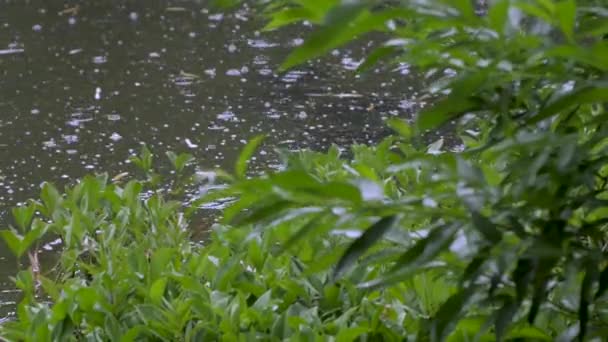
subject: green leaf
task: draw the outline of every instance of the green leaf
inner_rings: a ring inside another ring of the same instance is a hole
[[[20,247],[24,250],[21,252],[25,253],[31,247],[33,243],[39,240],[44,236],[47,231],[49,227],[46,223],[38,219],[35,219],[31,226],[31,230],[26,233],[22,241],[22,246]]]
[[[468,112],[480,109],[480,101],[473,96],[481,89],[488,87],[488,79],[487,72],[483,70],[464,75],[449,84],[451,91],[447,98],[437,102],[433,105],[419,113],[416,123],[417,129],[421,132],[436,128],[441,125],[452,119],[463,115]]]
[[[595,299],[597,299],[603,295],[608,289],[608,265],[604,267],[599,276],[599,283],[598,288],[595,295]]]
[[[508,340],[517,340],[540,341],[555,341],[552,337],[540,329],[536,327],[527,325],[520,325],[515,327],[511,330],[507,336]]]
[[[512,320],[516,312],[518,307],[516,302],[510,297],[508,298],[500,309],[496,312],[495,323],[495,334],[497,342],[503,341],[508,330],[510,325],[512,324]]]
[[[488,260],[490,249],[489,247],[485,247],[480,250],[477,254],[469,263],[465,269],[461,278],[461,283],[463,284],[467,282],[474,282],[479,275],[481,269],[485,262]]]
[[[349,267],[374,244],[395,224],[398,219],[397,216],[387,216],[389,217],[384,217],[372,225],[358,238],[348,247],[337,264],[334,272],[334,276],[338,276]]]
[[[258,147],[266,137],[263,135],[259,135],[250,140],[243,149],[238,158],[235,167],[235,172],[236,176],[242,179],[246,177],[247,165],[250,159]]]
[[[357,68],[356,72],[361,73],[365,72],[369,70],[381,60],[387,58],[392,57],[396,55],[404,49],[398,46],[390,45],[384,45],[386,46],[381,46],[375,49],[370,53],[367,56],[363,62]]]
[[[317,16],[315,12],[307,8],[301,7],[297,7],[293,8],[288,8],[272,13],[271,17],[271,21],[265,26],[263,30],[267,31],[291,24],[292,23],[305,20],[310,20],[313,22],[318,22],[323,18],[318,16]]]
[[[238,226],[242,226],[250,224],[258,224],[275,217],[285,210],[293,206],[292,202],[277,198],[271,197],[267,199],[259,201],[245,210],[238,213],[235,217],[227,216],[226,219],[233,225]]]
[[[121,337],[120,342],[133,342],[148,329],[145,325],[139,325],[131,328]]]
[[[155,280],[150,288],[149,293],[150,298],[152,302],[158,305],[160,304],[164,295],[168,280],[166,277],[162,277]]]
[[[465,18],[468,22],[472,24],[475,22],[477,18],[474,9],[473,5],[473,1],[467,0],[451,0],[450,3],[459,11],[461,16]]]
[[[55,211],[62,201],[62,197],[58,191],[52,183],[44,182],[42,186],[41,193],[41,199],[46,207],[47,213],[46,213],[50,218],[52,215]]]
[[[490,220],[483,216],[479,212],[473,211],[471,213],[474,228],[480,232],[484,238],[492,244],[496,244],[500,242],[502,238],[502,234]]]
[[[257,311],[263,312],[269,309],[270,309],[270,307],[272,296],[272,289],[271,289],[267,291],[261,296],[260,296],[252,306],[252,309],[259,310]]]
[[[187,164],[191,162],[194,159],[192,155],[187,153],[182,153],[178,155],[171,151],[166,152],[166,154],[171,162],[174,168],[177,172],[181,172]]]
[[[322,212],[315,216],[305,224],[299,228],[297,232],[291,236],[283,246],[281,250],[283,252],[295,245],[299,241],[307,235],[312,232],[316,230],[322,230],[323,227],[327,228],[332,226],[335,220],[328,220],[325,222],[322,221],[327,217],[327,212]]]
[[[291,52],[281,66],[280,70],[286,70],[313,58],[318,57],[339,46],[351,39],[353,30],[352,26],[355,20],[362,15],[365,5],[357,4],[350,4],[337,7],[327,14],[325,25],[315,31],[302,45]]]
[[[35,203],[31,202],[26,205],[21,206],[13,208],[12,211],[13,217],[19,229],[24,232],[28,229],[31,222],[36,209]]]
[[[156,250],[152,255],[150,259],[150,280],[155,281],[165,274],[165,272],[170,272],[172,269],[172,264],[174,256],[177,254],[175,248],[163,247]]]
[[[406,279],[416,272],[424,269],[426,263],[434,259],[439,254],[447,249],[453,240],[457,229],[457,225],[443,225],[430,231],[427,237],[417,241],[414,246],[400,256],[386,276],[358,285],[362,288],[375,288],[383,286],[387,286]]]
[[[0,235],[1,235],[4,241],[11,251],[16,257],[21,257],[25,251],[23,250],[22,245],[23,236],[22,236],[12,229],[0,231]]]
[[[563,0],[555,3],[555,6],[557,18],[560,28],[565,35],[570,41],[574,41],[574,30],[576,22],[577,7],[575,0]]]
[[[538,114],[532,117],[528,123],[532,125],[561,112],[566,111],[573,107],[582,105],[608,101],[608,84],[598,82],[594,82],[578,87],[572,91],[562,95],[555,96],[545,107],[540,110]]]
[[[587,326],[589,319],[589,305],[591,304],[592,296],[592,287],[598,277],[598,273],[595,264],[594,260],[588,260],[585,275],[581,286],[579,304],[578,314],[579,326],[579,331],[578,338],[580,342],[584,341],[587,333]]]
[[[388,126],[396,132],[402,137],[406,139],[410,139],[412,136],[412,130],[410,126],[405,120],[397,118],[391,118],[387,120],[387,122]]]
[[[508,12],[510,5],[510,0],[499,0],[492,3],[488,11],[487,17],[489,21],[491,28],[495,31],[501,34],[504,33],[508,19]]]
[[[344,342],[357,341],[359,336],[360,336],[369,332],[369,328],[362,326],[354,326],[356,327],[341,328],[338,333],[335,340],[337,342]]]
[[[443,341],[448,334],[453,330],[462,312],[467,305],[467,303],[471,297],[475,292],[476,287],[471,287],[462,290],[452,295],[446,302],[442,304],[438,311],[432,319],[431,328],[431,341]]]

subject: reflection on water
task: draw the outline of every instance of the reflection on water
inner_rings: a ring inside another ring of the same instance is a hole
[[[270,137],[260,156],[268,162],[274,146],[323,148],[331,143],[369,142],[382,133],[382,118],[391,115],[406,115],[414,110],[418,85],[405,64],[357,76],[352,71],[374,44],[368,43],[334,51],[326,58],[283,74],[277,74],[276,67],[293,47],[302,44],[307,27],[300,25],[274,32],[259,32],[263,24],[247,7],[232,13],[221,13],[206,7],[207,1],[110,1],[38,0],[22,1],[0,0],[0,228],[8,224],[7,208],[37,194],[40,183],[46,179],[61,185],[90,172],[107,171],[112,175],[131,170],[126,160],[144,142],[160,155],[166,150],[187,151],[195,155],[202,168],[228,166],[249,137],[266,132]],[[14,300],[8,276],[13,273],[15,263],[3,247],[0,251],[0,289],[6,289],[0,296],[7,303]]]

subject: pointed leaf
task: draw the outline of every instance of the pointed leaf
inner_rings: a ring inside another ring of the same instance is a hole
[[[396,132],[402,137],[406,139],[410,139],[412,136],[412,130],[410,126],[405,120],[396,118],[391,118],[387,120],[387,125]]]
[[[470,212],[472,216],[472,220],[474,228],[480,232],[484,238],[492,244],[496,244],[500,242],[502,238],[502,234],[490,220],[483,216],[479,213],[475,211]]]
[[[357,68],[356,73],[362,73],[367,71],[377,64],[380,60],[397,55],[398,52],[402,51],[402,47],[391,45],[386,45],[377,48],[367,55],[365,59]]]
[[[535,124],[547,118],[569,109],[575,106],[594,103],[604,102],[608,101],[608,84],[596,82],[596,83],[587,84],[563,95],[560,95],[553,99],[536,115],[527,123],[531,124]]]
[[[22,243],[23,237],[15,231],[11,229],[12,230],[6,230],[0,231],[0,235],[13,254],[17,257],[21,257],[25,251],[22,248]]]
[[[441,341],[445,340],[446,336],[452,331],[471,297],[475,292],[475,288],[471,287],[462,290],[454,294],[443,303],[433,318],[431,325],[431,341]]]
[[[318,228],[330,225],[335,221],[333,220],[328,220],[328,222],[323,222],[323,219],[327,216],[327,212],[322,212],[315,216],[305,224],[294,234],[285,242],[280,252],[284,252],[307,235]]]
[[[243,149],[238,158],[235,168],[235,173],[237,177],[241,178],[245,178],[247,169],[247,165],[250,159],[260,144],[261,144],[265,137],[264,135],[259,135],[250,140]]]
[[[597,291],[595,295],[595,299],[597,299],[603,295],[608,288],[608,264],[601,272],[599,276],[599,283]]]
[[[150,298],[152,302],[156,304],[160,304],[164,295],[166,287],[168,280],[166,277],[163,277],[158,279],[154,282],[150,288],[149,293]]]
[[[505,302],[501,308],[496,312],[495,323],[495,333],[496,341],[500,342],[504,339],[509,327],[512,323],[513,318],[517,310],[517,304],[510,296]]]
[[[349,267],[374,244],[397,222],[397,216],[390,216],[388,217],[384,217],[371,226],[358,238],[350,245],[342,256],[337,265],[334,274],[336,277]]]
[[[291,52],[279,69],[286,70],[313,58],[318,57],[335,48],[347,42],[352,36],[351,32],[353,23],[363,12],[366,6],[359,4],[338,6],[328,13],[325,25],[320,28],[309,37],[303,45]]]

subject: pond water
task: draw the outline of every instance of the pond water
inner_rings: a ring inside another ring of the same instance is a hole
[[[408,116],[414,109],[420,82],[406,66],[392,66],[378,69],[362,76],[354,75],[353,69],[374,43],[366,42],[335,51],[325,58],[283,74],[275,71],[290,50],[301,43],[309,26],[298,25],[274,32],[259,32],[265,22],[246,7],[228,13],[206,7],[207,1],[120,1],[0,0],[0,228],[10,224],[9,208],[38,194],[40,183],[46,180],[61,186],[91,172],[108,172],[111,176],[133,170],[126,160],[145,142],[158,156],[169,150],[193,153],[202,168],[230,167],[246,140],[264,132],[270,136],[260,154],[262,166],[271,163],[275,146],[323,148],[332,143],[370,142],[384,134],[382,119],[392,115]],[[13,308],[16,295],[9,279],[17,265],[4,245],[0,246],[0,318]]]

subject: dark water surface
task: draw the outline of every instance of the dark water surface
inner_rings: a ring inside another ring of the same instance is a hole
[[[223,13],[208,7],[206,1],[118,1],[0,0],[0,228],[10,225],[9,208],[38,194],[40,183],[47,180],[60,185],[71,182],[86,173],[107,171],[111,176],[133,170],[126,160],[145,142],[160,156],[167,150],[192,152],[201,168],[229,167],[247,139],[264,132],[270,137],[259,157],[263,165],[271,164],[274,146],[322,148],[332,143],[370,142],[383,134],[382,119],[392,115],[407,116],[413,109],[420,83],[405,66],[383,68],[360,77],[351,71],[373,44],[365,42],[332,52],[328,57],[284,74],[277,74],[276,69],[291,48],[300,44],[309,28],[304,24],[273,32],[260,32],[264,22],[248,8]],[[14,273],[16,265],[5,246],[0,246],[0,318],[13,308],[16,294],[8,277]]]

